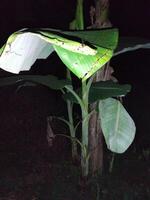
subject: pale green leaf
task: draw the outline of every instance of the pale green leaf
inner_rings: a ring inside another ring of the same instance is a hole
[[[119,101],[112,98],[107,98],[109,99],[101,100],[99,103],[99,116],[101,124],[102,129],[107,146],[110,150],[116,153],[122,153],[126,151],[133,141],[134,140],[136,128],[134,122],[128,113],[123,106]]]
[[[5,49],[3,46],[3,52],[1,53],[0,60],[0,68],[13,73],[19,73],[20,71],[24,71],[29,70],[36,60],[39,59],[43,58],[44,59],[48,57],[53,51],[54,50],[52,45],[49,44],[45,41],[31,33],[27,32],[25,33],[20,33],[13,35],[10,36],[5,46]]]

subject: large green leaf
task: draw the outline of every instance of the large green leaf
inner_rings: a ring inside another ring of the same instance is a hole
[[[102,129],[107,146],[111,151],[118,153],[122,153],[126,151],[133,141],[135,136],[135,132],[136,130],[135,125],[132,119],[129,115],[128,113],[123,106],[119,101],[112,98],[108,98],[99,102],[99,116],[101,124]]]
[[[68,32],[51,29],[37,29],[39,30],[31,29],[25,29],[20,31],[16,32],[9,37],[6,44],[0,50],[0,67],[5,70],[11,72],[15,73],[19,73],[20,71],[29,70],[36,60],[37,59],[47,58],[55,49],[57,53],[62,60],[71,71],[80,78],[84,80],[88,78],[104,65],[113,55],[113,51],[116,47],[118,38],[118,34],[117,29],[112,29],[92,31],[72,31]]]
[[[131,86],[127,84],[122,85],[114,82],[112,81],[99,81],[101,82],[96,82],[91,84],[89,95],[89,103],[93,103],[93,102],[97,101],[111,97],[116,97],[125,96],[131,90]],[[75,103],[79,103],[78,102],[74,96],[70,93],[67,93],[63,95],[63,97],[65,100],[69,100]],[[81,89],[79,89],[75,92],[77,92],[80,97],[81,95]]]
[[[118,83],[116,83],[112,81],[99,81],[101,82],[96,82],[92,84],[91,89],[90,87],[89,102],[91,103],[96,102],[94,101],[105,99],[111,97],[116,97],[125,96],[129,91],[130,93],[131,87],[131,86],[127,84],[122,85]]]
[[[109,61],[113,54],[112,50],[107,49],[103,48],[97,48],[98,52],[95,56],[89,55],[84,55],[79,53],[75,53],[67,50],[68,49],[62,49],[64,48],[55,45],[54,47],[57,53],[63,62],[76,76],[85,80],[88,78],[104,65],[105,63]]]
[[[68,50],[76,53],[80,53],[86,55],[94,55],[98,52],[97,51],[96,47],[85,44],[83,40],[80,39],[82,38],[73,38],[68,36],[62,32],[60,31],[56,31],[49,29],[40,29],[35,31],[33,31],[31,29],[31,33],[39,37],[49,43],[53,45],[56,45]]]
[[[61,89],[67,85],[70,85],[70,81],[68,80],[60,80],[56,77],[51,75],[45,75],[47,76],[43,75],[17,75],[19,76],[14,76],[3,78],[0,79],[0,86],[3,86],[10,85],[22,82],[31,82],[43,85],[49,87],[50,89],[54,89],[56,90]]]
[[[94,53],[93,49],[95,45],[96,46],[97,46],[113,50],[116,49],[118,42],[118,29],[114,28],[110,28],[91,30],[73,30],[65,31],[47,28],[43,28],[37,30],[33,29],[25,30],[26,31],[24,32],[29,31],[33,33],[37,33],[41,35],[41,37],[45,37],[45,40],[46,38],[48,42],[52,42],[51,43],[62,47],[75,52],[79,52],[88,55],[93,55]],[[70,41],[73,42],[73,46],[72,47],[69,45]],[[82,45],[82,47],[78,48],[81,43]],[[89,49],[92,52],[88,52],[88,47]],[[85,49],[87,51],[84,51],[84,47]],[[92,47],[91,45],[92,45],[94,46]],[[54,41],[52,40],[55,39]]]
[[[69,32],[65,31],[64,33],[67,35],[69,35],[81,38],[84,41],[86,41],[94,45],[109,49],[113,50],[117,47],[118,39],[118,29],[112,28],[114,29],[106,29],[94,30],[78,31],[73,31]]]

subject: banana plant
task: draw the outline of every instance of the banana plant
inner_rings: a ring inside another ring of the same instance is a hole
[[[93,78],[96,71],[102,68],[104,64],[108,62],[112,57],[124,52],[140,48],[149,48],[150,44],[149,41],[141,41],[140,46],[135,43],[125,47],[119,44],[117,50],[116,50],[118,39],[118,30],[114,28],[110,29],[93,30],[79,31],[66,31],[51,29],[23,29],[12,34],[4,45],[0,50],[0,67],[5,70],[17,74],[21,71],[30,70],[31,67],[37,59],[46,59],[54,50],[69,70],[75,74],[81,81],[81,88],[75,91],[70,80],[60,80],[56,77],[51,75],[44,76],[22,75],[18,75],[0,79],[0,86],[9,85],[14,83],[19,84],[23,82],[31,82],[44,85],[52,89],[57,89],[62,90],[66,89],[68,93],[64,95],[64,99],[68,100],[74,103],[78,103],[82,112],[82,136],[80,144],[81,148],[81,162],[82,176],[86,177],[89,173],[89,165],[88,163],[90,155],[88,145],[89,139],[88,137],[89,121],[91,114],[89,111],[89,104],[101,100],[97,109],[91,112],[98,112],[100,120],[102,125],[102,129],[107,146],[112,151],[118,153],[122,153],[127,150],[127,149],[132,142],[135,136],[135,125],[132,119],[124,108],[116,98],[126,95],[130,91],[131,87],[128,85],[121,85],[111,81],[105,82],[92,83]]]
[[[16,32],[9,37],[8,40],[1,50],[0,67],[6,70],[11,72],[16,73],[23,70],[29,70],[37,58],[45,58],[55,51],[68,68],[79,78],[82,80],[82,95],[80,96],[74,91],[70,83],[64,81],[62,86],[74,96],[78,102],[81,108],[82,112],[82,147],[81,151],[82,153],[81,160],[82,172],[83,176],[88,176],[88,156],[89,158],[88,149],[88,124],[90,115],[88,108],[89,104],[88,102],[89,90],[92,83],[92,77],[87,82],[87,79],[91,76],[108,61],[113,56],[113,51],[117,45],[118,35],[118,29],[112,29],[89,31],[63,31],[51,29],[41,29],[37,30],[25,29],[20,31]],[[40,76],[36,77],[26,76],[17,76],[17,77],[13,77],[3,80],[1,80],[1,84],[11,83],[16,78],[17,82],[25,80],[34,82],[39,83],[39,79],[41,79],[41,84],[51,87],[56,86],[58,84],[52,84],[50,79],[60,81],[55,78],[45,77]],[[99,37],[100,34],[101,40]]]
[[[68,80],[59,80],[55,77],[49,75],[47,76],[37,76],[35,77],[28,75],[29,76],[21,75],[1,79],[1,85],[10,84],[15,82],[26,81],[30,81],[42,84],[51,88],[55,89],[59,89],[66,88],[74,97],[79,104],[81,108],[82,114],[82,140],[81,157],[82,175],[87,176],[89,171],[88,168],[88,160],[90,155],[88,151],[88,127],[90,115],[89,110],[89,93],[91,87],[91,91],[97,90],[98,86],[92,86],[93,74],[99,69],[107,62],[109,61],[113,54],[113,52],[117,45],[118,35],[117,29],[112,29],[89,31],[68,31],[66,32],[58,30],[50,29],[41,29],[37,30],[26,29],[16,32],[9,37],[6,43],[1,50],[0,67],[6,70],[14,73],[18,73],[23,70],[29,70],[31,66],[32,66],[36,59],[41,58],[45,58],[55,51],[68,68],[79,78],[81,79],[82,84],[81,95],[77,92],[73,90],[72,86]],[[127,88],[120,95],[124,95],[131,89]],[[119,96],[119,93],[114,94],[110,96]],[[96,101],[99,99],[96,98],[92,101]],[[114,87],[111,85],[111,89]]]

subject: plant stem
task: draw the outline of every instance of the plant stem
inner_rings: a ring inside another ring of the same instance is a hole
[[[86,85],[86,81],[82,81],[82,98],[79,97],[77,93],[73,90],[74,89],[68,86],[65,86],[66,89],[72,93],[77,100],[80,105],[81,110],[82,114],[82,137],[81,144],[82,142],[81,155],[81,161],[82,177],[87,177],[89,172],[89,165],[88,142],[89,124],[89,115],[88,102],[89,90],[91,82],[90,80]]]
[[[89,89],[87,88],[86,81],[83,81],[82,84],[82,101],[84,106],[82,108],[81,106],[82,116],[82,144],[84,148],[84,149],[82,148],[81,157],[81,161],[82,175],[83,177],[87,177],[89,172],[89,159],[87,159],[88,155],[88,141],[89,127],[88,106],[88,99]],[[83,150],[86,149],[86,156],[85,154],[85,150]]]
[[[74,124],[73,117],[73,104],[69,101],[67,101],[68,118],[69,120],[70,125],[69,128],[70,134],[73,139],[72,140],[72,157],[73,161],[76,161],[77,157],[78,159],[77,145],[76,141],[74,139],[76,136]]]
[[[85,29],[84,28],[83,10],[83,0],[77,0],[76,11],[75,18],[71,24],[70,22],[70,29],[81,30]],[[75,138],[76,130],[74,126],[73,115],[73,103],[71,103],[68,99],[67,104],[68,116],[69,120],[70,126],[69,125],[70,133],[71,137],[74,138]],[[72,155],[73,161],[76,161],[78,159],[77,144],[75,140],[73,139],[72,142]],[[67,70],[67,78],[72,81],[71,75],[69,70]],[[73,87],[72,88],[73,90]]]
[[[75,133],[76,131],[74,126],[73,113],[73,103],[71,101],[67,100],[67,108],[69,123],[69,129],[71,137],[74,138],[76,137]],[[72,157],[74,163],[78,158],[77,145],[77,144],[75,140],[73,138],[72,140]],[[72,80],[71,75],[69,70],[67,70],[67,79],[69,79],[72,83]],[[72,88],[73,90],[73,85]]]
[[[114,152],[112,155],[112,157],[110,161],[109,169],[109,173],[112,173],[113,168],[114,164],[115,154]]]

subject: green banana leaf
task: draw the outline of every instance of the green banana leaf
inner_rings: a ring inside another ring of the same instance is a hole
[[[96,82],[91,84],[89,95],[89,103],[91,103],[104,99],[111,97],[116,97],[125,96],[131,90],[131,86],[127,84],[122,85],[114,82],[112,81],[99,81],[101,82]],[[78,104],[78,102],[74,96],[69,92],[69,93],[64,94],[63,97],[65,100],[69,100],[73,102]],[[79,89],[75,92],[77,92],[80,97],[81,97],[81,89]]]
[[[98,100],[107,99],[105,98],[114,97],[120,97],[124,96],[131,91],[131,85],[127,84],[122,85],[118,83],[116,83],[112,81],[99,81],[101,82],[97,82],[93,83],[90,89],[89,99],[90,103],[92,103]]]
[[[130,51],[134,51],[140,49],[149,49],[150,47],[150,40],[142,38],[134,37],[120,37],[118,43],[118,45],[113,55],[114,56],[121,55],[119,54],[125,53]]]
[[[71,82],[68,80],[60,80],[56,77],[51,75],[16,75],[18,76],[14,76],[3,78],[0,79],[0,86],[4,86],[20,83],[25,82],[29,83],[26,85],[30,85],[29,82],[43,85],[49,87],[51,89],[58,90],[64,88],[66,86],[71,85]]]
[[[55,45],[55,47],[54,45],[55,50],[63,62],[78,78],[82,78],[83,81],[90,77],[92,75],[106,63],[107,63],[112,56],[113,54],[112,50],[106,49],[101,47],[101,48],[97,47],[98,52],[95,56],[89,55],[84,55],[79,53],[75,53],[67,50]]]
[[[99,102],[99,116],[103,133],[108,149],[116,153],[122,153],[126,151],[131,144],[134,139],[135,135],[136,129],[134,122],[127,112],[123,106],[119,101],[112,98],[108,98]]]
[[[55,50],[58,55],[69,69],[79,78],[85,80],[88,78],[104,65],[105,63],[109,61],[113,54],[113,50],[116,48],[118,39],[118,29],[109,29],[93,31],[62,31],[51,29],[24,29],[19,31],[12,34],[8,39],[6,43],[0,50],[0,68],[13,73],[18,73],[21,71],[29,70],[34,63],[38,59],[45,59]]]
[[[112,29],[108,28],[110,29],[91,30],[81,31],[77,31],[71,32],[65,31],[64,33],[67,35],[78,37],[82,39],[84,41],[86,41],[94,45],[109,49],[113,50],[117,47],[118,41],[118,29],[114,28]]]

